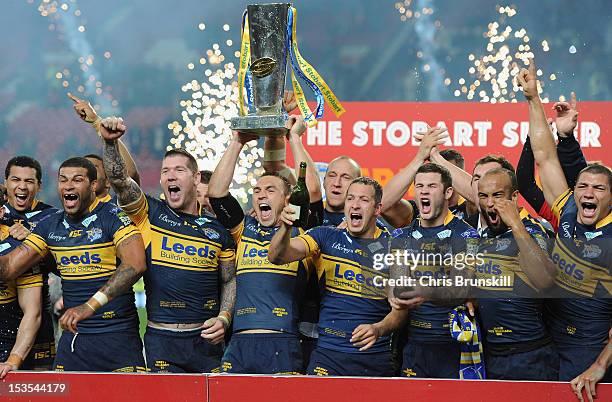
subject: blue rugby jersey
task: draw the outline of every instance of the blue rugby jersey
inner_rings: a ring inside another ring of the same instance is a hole
[[[392,231],[392,237],[396,239],[402,239],[402,244],[394,240],[394,247],[403,244],[402,248],[414,255],[428,256],[426,261],[421,261],[410,274],[413,278],[417,279],[423,276],[430,276],[436,279],[445,278],[445,268],[432,257],[436,255],[447,256],[451,255],[456,259],[458,255],[467,253],[475,255],[478,247],[478,236],[476,231],[464,221],[453,214],[449,212],[444,221],[443,225],[435,227],[421,227],[419,218],[415,220],[407,227]],[[425,302],[418,308],[410,312],[409,327],[409,337],[411,341],[435,343],[439,342],[443,343],[452,341],[449,326],[449,314],[453,308],[438,306],[431,302]]]
[[[269,262],[268,257],[269,246],[272,238],[277,231],[279,227],[262,227],[255,218],[246,215],[244,221],[232,231],[232,235],[237,243],[237,250],[236,267],[237,271],[236,284],[236,302],[234,318],[234,332],[238,332],[252,329],[263,329],[280,331],[292,334],[298,334],[297,324],[299,316],[299,309],[307,278],[306,266],[311,262],[306,260],[293,262],[281,265],[276,265]],[[303,230],[296,228],[292,228],[292,237],[300,234]]]
[[[504,286],[484,287],[479,287],[475,293],[478,297],[478,312],[483,325],[482,329],[486,342],[492,344],[503,344],[522,343],[541,340],[548,336],[543,319],[543,305],[542,300],[538,298],[538,292],[521,268],[518,256],[519,249],[511,230],[495,236],[486,228],[482,235],[478,251],[483,257],[483,263],[475,265],[476,278],[505,278],[507,282]],[[519,214],[527,230],[540,247],[546,250],[547,246],[546,242],[547,236],[541,225],[530,216],[527,210],[523,209]]]
[[[30,209],[26,211],[18,211],[8,203],[3,206],[5,213],[3,220],[10,226],[17,223],[21,224],[28,230],[33,231],[40,221],[57,212],[59,210],[52,206],[38,200],[34,200]],[[49,294],[48,279],[48,273],[56,271],[56,263],[50,255],[38,263],[36,268],[42,273],[43,288],[42,305],[43,313],[51,314],[51,306]]]
[[[388,272],[384,269],[379,271],[373,268],[373,254],[385,251],[389,234],[377,227],[374,239],[361,239],[351,236],[346,229],[321,226],[309,230],[297,238],[304,242],[309,250],[308,255],[313,256],[322,294],[319,321],[319,336],[317,346],[340,352],[351,353],[361,353],[358,348],[349,343],[353,331],[359,324],[371,324],[381,321],[391,310],[387,300],[385,289],[375,277],[388,278]],[[386,335],[378,339],[374,346],[362,353],[375,353],[390,350],[390,337]]]
[[[560,196],[553,205],[552,210],[559,223],[557,235],[551,255],[552,260],[557,266],[556,289],[560,298],[548,301],[549,323],[554,341],[560,345],[594,346],[606,344],[609,329],[612,325],[612,300],[611,296],[612,282],[611,274],[612,266],[612,212],[595,225],[590,227],[579,223],[577,219],[578,210],[573,193],[569,189]]]
[[[36,268],[30,269],[23,274],[14,281],[8,282],[4,282],[0,281],[0,342],[5,342],[9,343],[15,341],[20,321],[23,315],[18,302],[18,290],[21,289],[43,286],[43,278],[41,273]],[[0,255],[6,255],[15,249],[21,243],[8,235],[8,226],[0,225],[0,251]],[[0,351],[1,353],[6,351]]]
[[[220,306],[219,297],[219,263],[223,261],[233,261],[235,257],[234,243],[229,233],[216,219],[209,215],[198,216],[175,211],[164,201],[142,194],[138,200],[131,204],[122,208],[141,231],[146,249],[147,267],[144,278],[147,301],[146,306],[149,320],[161,323],[199,323],[218,315]]]
[[[139,233],[128,217],[115,206],[108,203],[101,203],[96,200],[90,207],[88,213],[78,222],[71,220],[64,211],[59,211],[40,221],[29,236],[24,240],[24,244],[35,250],[43,257],[49,253],[53,256],[62,280],[62,287],[65,307],[70,308],[83,304],[104,285],[113,274],[120,263],[115,250],[124,240]],[[79,323],[78,330],[82,333],[96,333],[117,332],[138,329],[138,324],[133,291],[129,291],[117,297],[101,308],[90,318]]]

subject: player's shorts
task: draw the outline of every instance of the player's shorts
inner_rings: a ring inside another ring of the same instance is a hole
[[[23,363],[20,369],[27,370],[51,370],[56,354],[56,347],[55,342],[53,321],[50,313],[43,312],[41,318],[41,324],[34,344],[28,356]]]
[[[240,333],[234,333],[230,343],[226,350],[222,360],[221,371],[229,373],[256,374],[283,374],[290,375],[303,373],[302,351],[298,335],[279,333],[246,334]]]
[[[338,352],[323,348],[317,347],[311,355],[310,362],[307,372],[309,375],[328,376],[359,376],[382,377],[389,377],[394,375],[391,351],[371,353],[362,352],[354,353],[350,353]]]
[[[409,340],[404,347],[403,354],[403,360],[401,376],[423,378],[439,378],[458,379],[459,377],[461,350],[459,343],[449,339],[449,341],[444,343],[417,343]]]
[[[577,376],[586,370],[595,362],[605,345],[599,346],[582,346],[556,345],[559,356],[560,363],[559,366],[559,381],[570,381]],[[604,377],[600,382],[612,382],[612,370],[608,369]]]
[[[502,356],[495,356],[487,353],[485,348],[485,354],[487,379],[510,380],[552,381],[557,381],[559,373],[559,356],[553,344],[550,343],[533,350]]]
[[[147,366],[150,372],[191,373],[197,373],[212,372],[219,368],[223,351],[222,342],[214,346],[201,337],[201,329],[177,332],[147,327],[144,339]]]
[[[62,333],[58,346],[54,366],[54,371],[81,371],[104,372],[146,372],[145,363],[142,351],[142,343],[137,330],[132,332],[81,334],[83,333],[74,334],[68,331]]]

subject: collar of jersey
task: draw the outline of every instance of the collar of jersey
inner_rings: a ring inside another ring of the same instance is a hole
[[[605,218],[596,223],[595,228],[598,229],[603,227],[611,223],[612,223],[612,212],[610,212]]]
[[[452,221],[455,216],[449,209],[448,212],[446,216],[442,225],[438,226],[438,227],[442,226],[446,226]],[[418,219],[418,223],[419,227],[423,227],[421,225],[421,218],[420,216],[416,219]],[[426,229],[430,229],[432,228],[428,228]]]

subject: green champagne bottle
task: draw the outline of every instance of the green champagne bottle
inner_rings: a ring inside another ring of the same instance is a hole
[[[305,179],[307,166],[306,162],[301,162],[297,183],[292,190],[289,201],[289,205],[295,212],[296,219],[294,221],[293,226],[297,227],[306,228],[307,226],[309,213],[310,199]]]

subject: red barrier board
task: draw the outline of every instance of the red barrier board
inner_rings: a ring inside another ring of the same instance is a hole
[[[427,125],[442,125],[448,128],[450,136],[447,146],[456,149],[464,155],[466,162],[466,169],[471,172],[475,161],[486,154],[493,153],[505,155],[514,165],[518,161],[529,126],[528,108],[525,102],[497,104],[470,102],[421,103],[407,102],[344,102],[346,112],[338,119],[328,110],[316,126],[308,129],[305,135],[304,144],[316,162],[327,162],[339,155],[349,155],[361,164],[364,174],[378,180],[383,185],[399,170],[408,164],[415,154],[417,147],[413,134],[425,130]],[[612,107],[612,102],[578,102],[579,122],[575,133],[588,160],[599,160],[608,165],[612,165],[612,159],[604,148],[612,146],[612,140],[609,134],[612,130],[612,122],[609,118]],[[553,117],[552,102],[544,105],[549,117]]]
[[[322,402],[326,401],[347,402],[443,401],[464,402],[490,401],[501,402],[552,402],[577,400],[568,383],[553,382],[432,380],[428,379],[334,377],[327,378],[299,376],[291,377],[273,376],[181,374],[138,374],[50,373],[18,372],[9,374],[0,384],[0,402],[37,401],[41,402],[94,401],[112,402],[116,401],[143,402],[165,401],[176,402],[260,402]],[[612,401],[612,384],[598,384],[597,389],[597,401]]]

